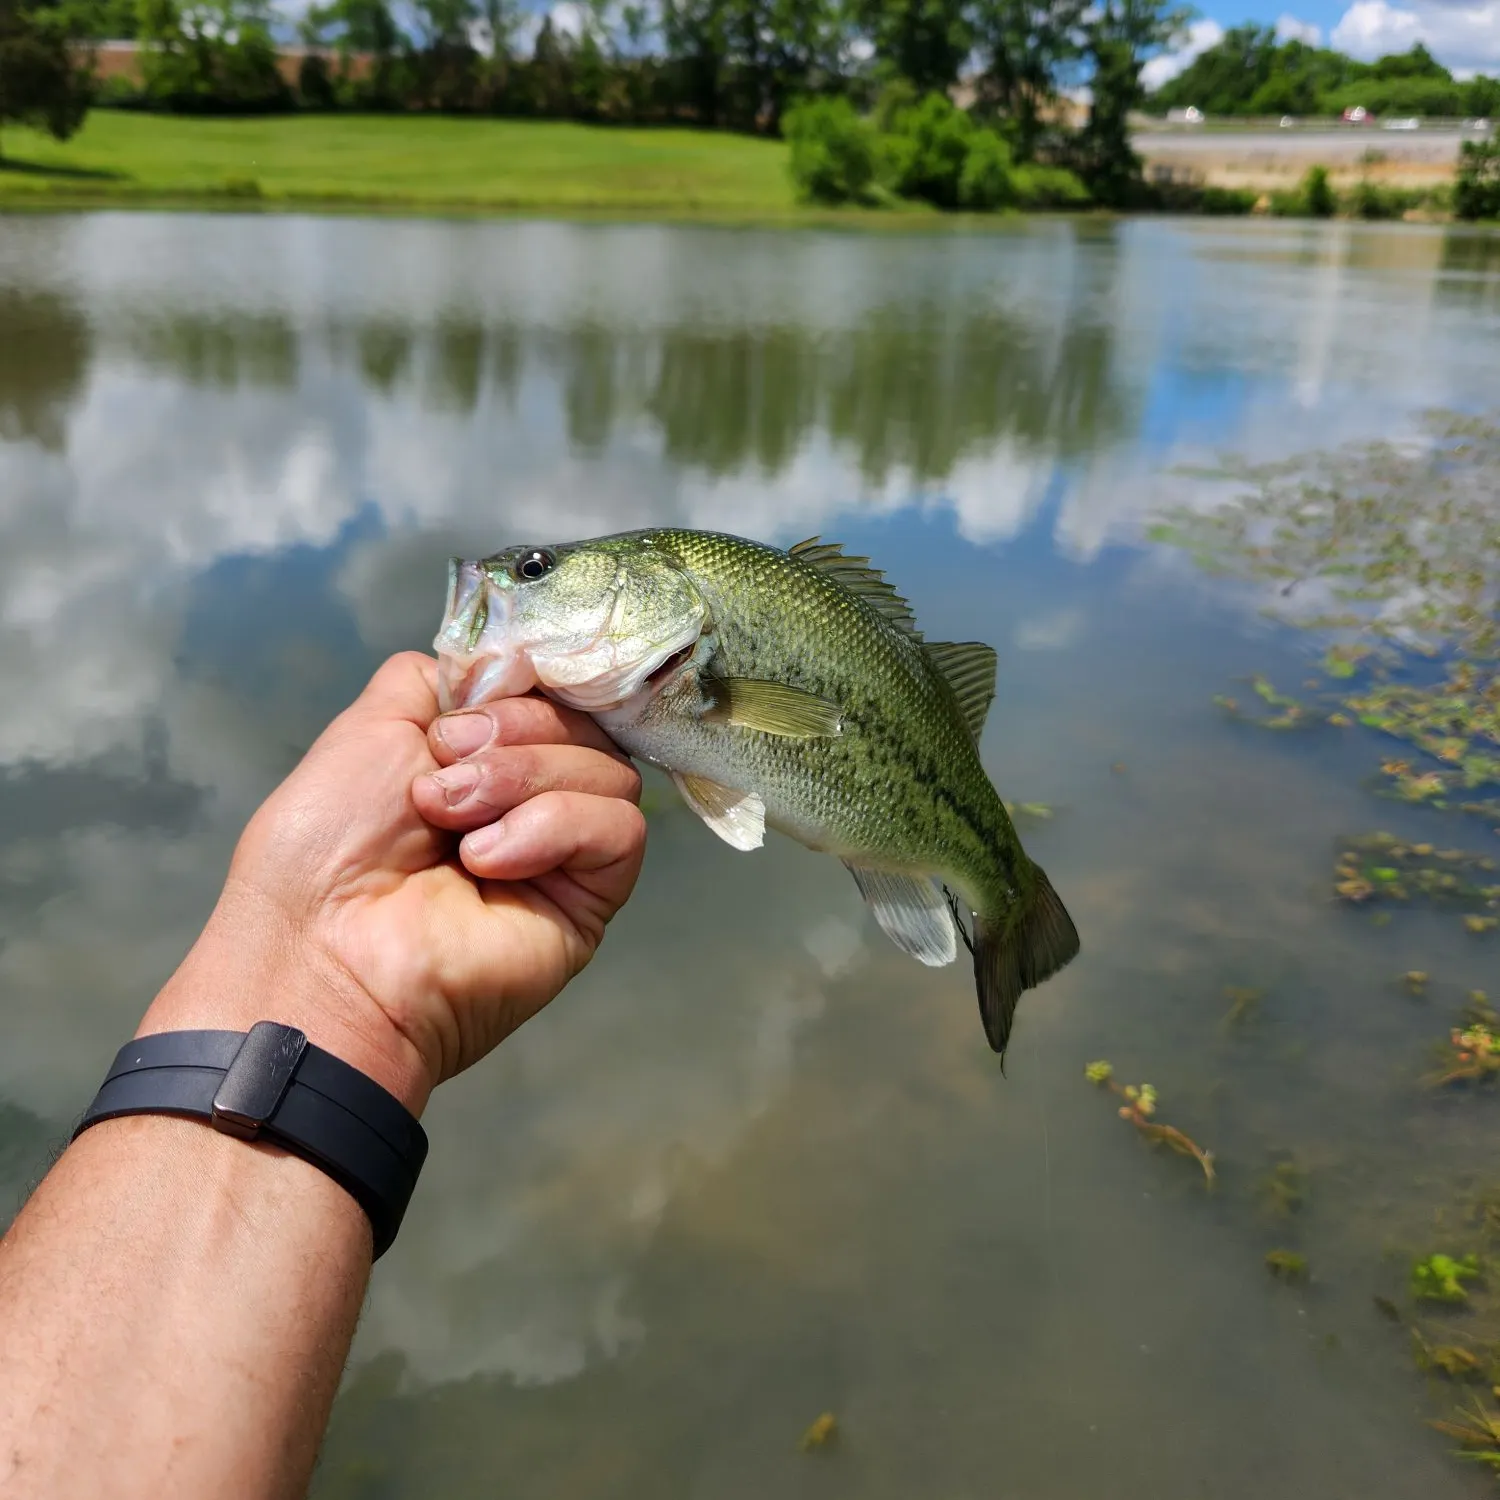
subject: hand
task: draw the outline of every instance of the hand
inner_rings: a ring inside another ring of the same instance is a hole
[[[434,1086],[477,1061],[549,1001],[587,964],[637,879],[646,840],[638,774],[590,718],[539,698],[515,698],[438,718],[435,662],[411,652],[391,658],[252,818],[236,850],[222,896],[198,943],[148,1012],[139,1034],[181,1028],[244,1029],[260,1018],[283,1021],[369,1074],[418,1112]]]

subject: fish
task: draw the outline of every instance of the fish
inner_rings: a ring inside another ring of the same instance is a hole
[[[961,939],[970,952],[984,1036],[1003,1062],[1020,996],[1066,966],[1081,949],[1075,925],[1042,869],[1027,856],[1002,800],[982,764],[977,746],[995,690],[997,654],[983,642],[928,642],[907,602],[870,562],[816,536],[785,549],[719,532],[659,527],[558,544],[511,546],[483,559],[450,559],[446,608],[436,639],[441,707],[447,711],[535,690],[594,719],[625,753],[668,772],[690,809],[737,851],[759,848],[769,827],[844,862],[880,928],[905,952],[929,967],[953,963]]]

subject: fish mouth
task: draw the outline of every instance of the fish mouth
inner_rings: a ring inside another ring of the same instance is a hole
[[[492,699],[523,694],[536,684],[535,674],[526,655],[509,644],[506,637],[512,610],[512,592],[478,561],[456,558],[449,560],[448,593],[443,619],[433,645],[438,658],[438,697],[441,712],[477,707]]]

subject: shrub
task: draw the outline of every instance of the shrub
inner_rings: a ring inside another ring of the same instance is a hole
[[[1201,212],[1210,215],[1244,215],[1252,212],[1258,200],[1258,194],[1250,190],[1207,186],[1202,189],[1198,205]]]
[[[1302,212],[1314,217],[1324,218],[1333,216],[1337,208],[1337,201],[1326,167],[1315,165],[1308,169],[1299,188]]]
[[[1010,148],[993,130],[979,129],[973,132],[960,176],[958,193],[960,201],[966,208],[978,210],[993,210],[1014,202],[1017,197]]]
[[[971,120],[944,95],[932,93],[915,106],[897,112],[894,131],[885,141],[886,166],[893,190],[902,196],[924,200],[942,208],[956,208],[960,202],[960,184],[975,128]]]
[[[800,193],[811,200],[827,203],[858,201],[866,197],[875,177],[875,144],[872,130],[855,112],[847,98],[801,100],[785,113],[782,127],[790,146],[790,171]]]
[[[1087,207],[1091,201],[1089,193],[1080,178],[1070,170],[1060,167],[1030,163],[1013,168],[1012,179],[1019,206],[1032,209],[1052,208],[1057,209]]]
[[[1468,220],[1500,218],[1500,132],[1486,142],[1465,141],[1462,146],[1459,165],[1452,188],[1453,211],[1457,217]]]

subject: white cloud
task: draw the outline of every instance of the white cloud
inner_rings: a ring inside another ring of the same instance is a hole
[[[1447,4],[1431,0],[1408,7],[1393,5],[1386,0],[1355,0],[1331,33],[1332,46],[1363,60],[1405,51],[1420,41],[1445,65],[1461,74],[1500,69],[1500,0]]]
[[[1204,52],[1217,44],[1224,37],[1224,27],[1210,19],[1201,19],[1192,23],[1188,30],[1185,44],[1178,50],[1162,54],[1149,60],[1141,71],[1142,82],[1147,91],[1153,91],[1179,75]]]
[[[1322,28],[1314,23],[1304,21],[1286,12],[1278,18],[1275,28],[1277,42],[1299,41],[1314,47],[1321,45],[1323,37]]]

